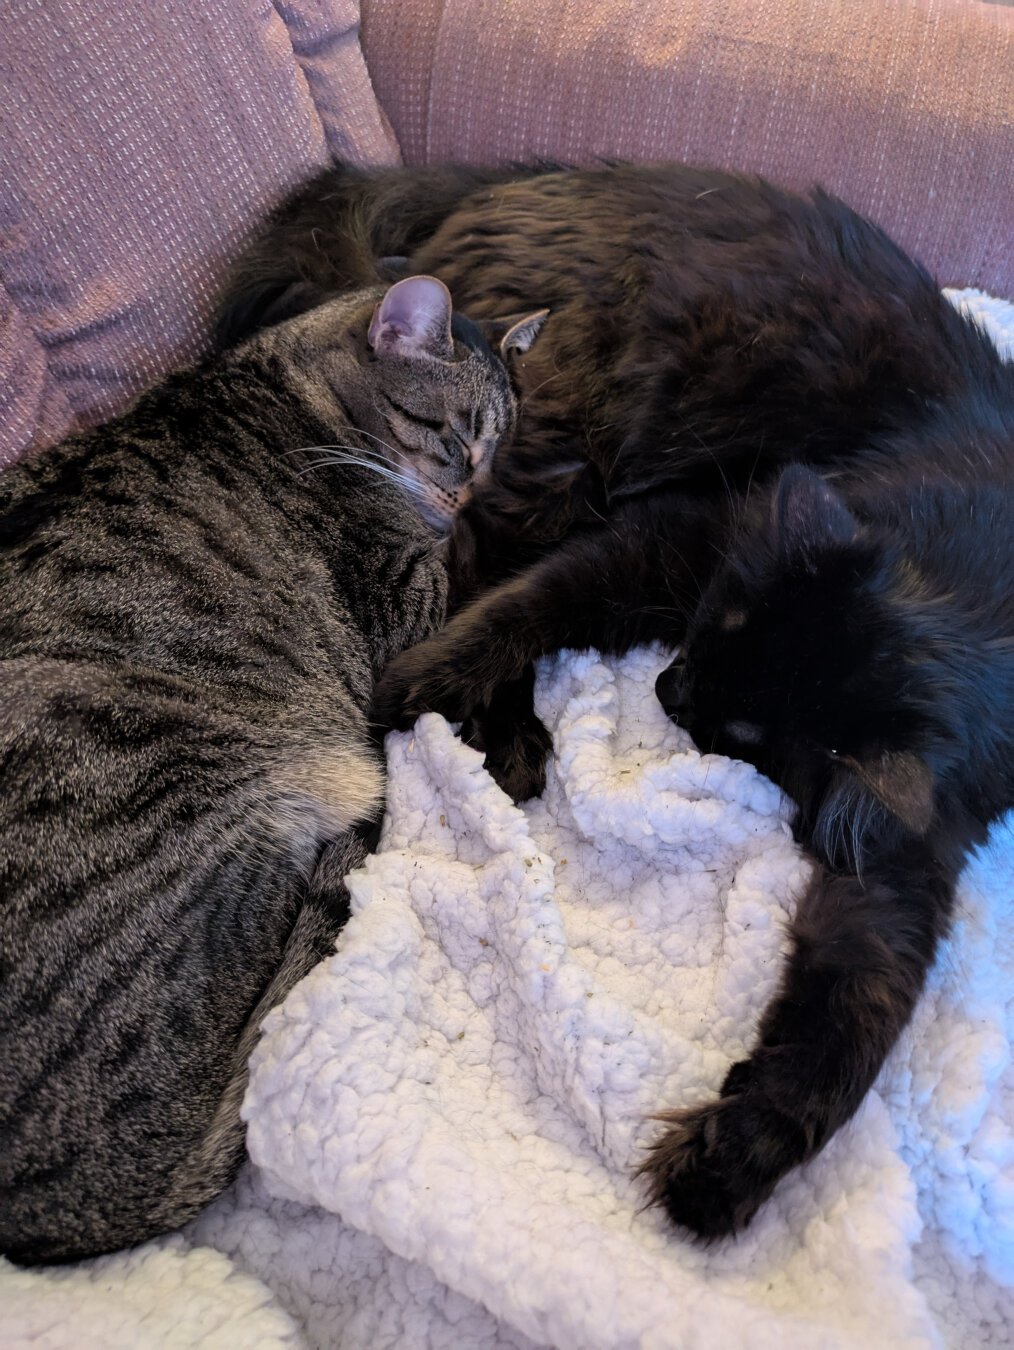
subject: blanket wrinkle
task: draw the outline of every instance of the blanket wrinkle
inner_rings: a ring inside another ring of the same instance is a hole
[[[811,1163],[784,1180],[742,1238],[703,1249],[672,1233],[631,1176],[661,1108],[690,1104],[716,1090],[730,1064],[747,1053],[786,952],[786,923],[810,869],[790,837],[787,801],[749,765],[700,754],[660,712],[652,685],[668,654],[649,648],[615,661],[593,652],[564,653],[541,664],[536,700],[555,745],[544,798],[515,808],[439,716],[388,739],[390,787],[381,847],[349,881],[354,914],[333,953],[266,1020],[244,1105],[251,1161],[233,1187],[182,1234],[76,1267],[22,1273],[0,1262],[0,1342],[5,1346],[321,1346],[489,1350],[737,1350],[915,1350],[1009,1345],[1014,1298],[1014,818],[999,822],[961,879],[957,919],[913,1019],[859,1113]],[[1014,355],[1014,306],[966,291],[952,295]]]

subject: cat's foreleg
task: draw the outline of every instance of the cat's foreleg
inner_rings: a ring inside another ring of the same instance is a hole
[[[485,753],[485,766],[496,782],[516,803],[542,795],[546,781],[546,762],[552,747],[551,736],[536,714],[534,706],[535,669],[529,663],[520,676],[498,686],[489,704],[475,709],[461,728],[462,739]]]
[[[382,726],[407,728],[425,711],[436,711],[455,721],[465,720],[476,708],[490,704],[499,686],[519,679],[531,661],[566,647],[581,649],[592,647],[617,655],[640,643],[657,640],[676,645],[682,639],[688,616],[699,598],[700,576],[714,562],[713,519],[695,504],[672,494],[634,503],[613,514],[599,531],[571,540],[515,578],[491,590],[458,613],[438,635],[394,658],[379,682],[374,695],[374,717]]]
[[[954,878],[931,854],[914,846],[867,878],[818,871],[801,900],[791,929],[792,946],[780,992],[765,1012],[754,1054],[730,1069],[716,1101],[661,1116],[668,1127],[653,1145],[641,1170],[653,1197],[677,1224],[708,1240],[727,1235],[745,1226],[782,1176],[817,1153],[859,1107],[911,1015],[952,907]]]

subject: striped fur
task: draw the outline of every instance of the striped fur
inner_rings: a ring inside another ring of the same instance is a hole
[[[471,327],[444,352],[373,350],[368,335],[381,290],[331,303],[162,384],[115,423],[36,456],[0,480],[0,1251],[24,1263],[76,1258],[132,1244],[183,1222],[227,1183],[243,1151],[238,1114],[248,1053],[261,1017],[330,947],[348,909],[342,876],[365,855],[364,834],[383,800],[383,769],[366,720],[373,683],[388,657],[427,635],[443,618],[447,583],[440,535],[423,518],[429,484],[456,499],[466,496],[475,465],[440,428],[480,426],[490,450],[513,423],[514,405],[504,367]]]

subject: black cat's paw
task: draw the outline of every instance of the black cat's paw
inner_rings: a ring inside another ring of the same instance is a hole
[[[736,1062],[730,1067],[719,1093],[720,1098],[724,1098],[737,1095],[745,1091],[752,1081],[754,1076],[754,1060],[749,1059]]]
[[[461,654],[441,637],[428,640],[400,654],[389,663],[374,690],[371,716],[373,721],[385,729],[408,730],[423,712],[432,711],[440,713],[450,721],[462,721],[480,699],[473,690]]]
[[[772,1191],[779,1178],[804,1157],[805,1147],[800,1127],[748,1092],[724,1097],[708,1105],[659,1116],[669,1127],[655,1142],[638,1171],[647,1183],[650,1201],[663,1207],[676,1225],[709,1242],[742,1231]]]
[[[503,791],[517,804],[542,795],[546,784],[546,763],[552,748],[552,739],[549,732],[537,718],[532,717],[524,723],[512,729],[502,736],[490,736],[488,729],[482,738],[486,768]]]
[[[764,1197],[755,1195],[750,1178],[741,1176],[741,1158],[733,1157],[728,1147],[728,1136],[735,1131],[735,1123],[726,1119],[736,1107],[735,1097],[711,1105],[661,1116],[669,1126],[650,1148],[648,1157],[638,1170],[647,1183],[650,1202],[663,1207],[673,1222],[701,1239],[712,1240],[729,1235],[746,1226]]]

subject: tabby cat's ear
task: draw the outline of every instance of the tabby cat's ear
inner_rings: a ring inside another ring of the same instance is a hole
[[[791,465],[783,471],[776,489],[773,514],[780,555],[787,561],[802,561],[812,566],[821,554],[830,549],[846,546],[854,541],[858,532],[858,524],[840,495],[818,474],[800,465]]]
[[[934,781],[932,769],[914,753],[902,751],[886,751],[861,761],[850,757],[844,760],[856,774],[863,786],[893,815],[916,835],[924,835],[929,828],[934,812]]]
[[[498,319],[482,321],[480,328],[492,347],[498,350],[501,357],[505,362],[512,352],[524,353],[529,350],[550,312],[548,308],[525,314],[515,314]]]
[[[453,341],[451,332],[452,300],[447,287],[438,279],[428,276],[412,276],[399,281],[388,290],[375,310],[368,332],[369,343],[378,354],[394,354],[411,357],[423,355],[449,361],[453,355]]]

